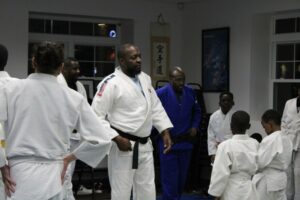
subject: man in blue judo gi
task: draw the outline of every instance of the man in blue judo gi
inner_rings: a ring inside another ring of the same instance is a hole
[[[157,94],[171,121],[174,127],[170,131],[171,137],[174,144],[168,154],[163,153],[164,148],[162,139],[158,142],[160,158],[161,180],[162,188],[163,192],[162,197],[163,200],[179,200],[183,191],[192,154],[193,144],[192,144],[196,137],[200,123],[201,117],[201,113],[200,108],[193,90],[185,85],[185,75],[180,67],[175,67],[170,73],[170,83],[157,90]]]

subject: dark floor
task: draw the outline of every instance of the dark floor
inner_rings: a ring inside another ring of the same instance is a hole
[[[76,200],[110,200],[110,194],[108,193],[104,193],[102,194],[96,194],[93,199],[93,196],[91,195],[81,195],[76,198]],[[207,196],[202,194],[192,193],[187,193],[182,196],[181,200],[211,200],[213,199]],[[161,200],[160,194],[157,198],[157,200]]]

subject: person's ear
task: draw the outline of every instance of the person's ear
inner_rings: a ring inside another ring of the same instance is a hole
[[[31,62],[32,60],[32,68],[35,69],[37,68],[37,65],[35,57],[32,57]]]
[[[124,63],[124,58],[120,58],[119,61],[120,65],[123,65]]]
[[[63,63],[60,65],[59,66],[56,71],[55,75],[60,75],[58,74],[62,73],[62,68],[63,70],[64,63]]]
[[[250,129],[251,125],[249,122],[247,129]]]

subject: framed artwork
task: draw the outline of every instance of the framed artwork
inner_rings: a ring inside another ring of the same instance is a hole
[[[92,100],[94,96],[95,91],[94,90],[94,80],[92,79],[78,79],[78,81],[80,81],[83,85],[85,89],[87,94],[87,98],[90,100]]]
[[[160,37],[152,36],[151,39],[151,77],[155,80],[161,80],[166,79],[168,78],[169,68],[169,38],[167,37]]]
[[[202,31],[202,84],[204,92],[214,92],[229,91],[229,27],[220,28],[203,30]]]

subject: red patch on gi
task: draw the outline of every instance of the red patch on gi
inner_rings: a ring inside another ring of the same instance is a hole
[[[98,96],[102,96],[103,93],[107,84],[108,83],[104,83],[100,88],[99,92],[97,94]]]

